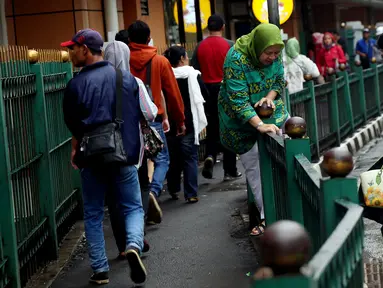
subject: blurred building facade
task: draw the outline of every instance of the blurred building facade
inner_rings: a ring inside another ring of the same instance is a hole
[[[78,30],[89,27],[98,30],[106,40],[111,40],[119,29],[125,28],[136,19],[141,19],[150,25],[152,32],[152,37],[156,46],[162,46],[182,42],[191,43],[196,42],[207,35],[207,19],[213,13],[218,13],[224,16],[227,24],[225,36],[234,40],[244,34],[248,33],[259,22],[252,11],[251,1],[245,0],[199,0],[199,5],[195,6],[196,0],[49,0],[0,0],[0,44],[7,44],[26,45],[32,48],[58,48],[61,41],[68,39]],[[323,32],[330,29],[339,29],[342,22],[355,21],[361,21],[364,26],[374,25],[378,22],[383,22],[383,0],[294,0],[294,9],[290,17],[281,27],[289,37],[302,37],[312,32]],[[178,15],[178,7],[181,3],[183,10],[183,17]],[[200,11],[200,20],[196,16],[196,10]]]

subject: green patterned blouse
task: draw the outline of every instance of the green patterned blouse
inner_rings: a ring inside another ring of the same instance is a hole
[[[255,111],[254,106],[259,100],[267,95],[272,90],[276,91],[278,95],[274,102],[276,109],[273,115],[270,119],[262,121],[267,124],[274,124],[279,127],[283,125],[287,118],[288,114],[281,96],[285,85],[283,65],[281,57],[271,65],[263,68],[253,66],[249,57],[238,51],[233,46],[227,54],[224,66],[224,76],[218,100],[218,104],[220,123],[220,135],[222,144],[227,148],[232,151],[239,154],[243,154],[247,152],[254,146],[257,136],[257,130],[247,122],[253,117],[257,115]]]

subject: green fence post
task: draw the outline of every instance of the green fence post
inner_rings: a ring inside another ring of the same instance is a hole
[[[340,199],[345,199],[358,205],[357,178],[335,178],[333,179],[321,179],[320,186],[321,191],[320,198],[320,214],[322,218],[321,224],[322,228],[321,231],[321,235],[323,240],[327,239],[335,229],[340,219],[344,215],[339,215],[339,210],[337,208],[335,200]]]
[[[336,77],[334,74],[331,78],[332,88],[332,90],[330,102],[330,110],[331,108],[330,115],[330,120],[332,131],[336,133],[337,145],[341,144],[340,128],[339,121],[339,110],[338,101],[337,84]]]
[[[308,116],[308,119],[304,119],[308,122],[308,128],[309,126],[311,130],[310,135],[310,139],[313,144],[314,142],[315,148],[315,154],[314,154],[319,160],[320,154],[319,140],[318,131],[317,115],[316,106],[316,101],[315,90],[314,81],[307,81],[306,84],[309,89],[310,93],[310,112]]]
[[[349,63],[353,72],[355,69],[355,52],[354,37],[354,33],[353,29],[348,29],[347,27],[346,32],[346,38],[345,36],[346,43],[346,47],[347,53],[349,57]]]
[[[288,90],[287,87],[284,89],[285,97],[285,104],[289,114],[291,114],[291,106],[290,95]]]
[[[303,213],[302,198],[302,194],[295,180],[295,156],[299,154],[303,154],[310,162],[311,160],[310,138],[304,139],[285,139],[284,143],[286,160],[287,184],[288,197],[287,201],[291,212],[292,220],[304,225]]]
[[[363,116],[364,122],[364,123],[367,122],[367,117],[366,100],[365,95],[364,78],[362,66],[361,68],[360,66],[356,68],[356,74],[358,75],[359,81],[359,90],[360,104]]]
[[[261,179],[264,205],[264,210],[266,222],[268,226],[272,224],[278,220],[276,211],[275,202],[274,190],[273,179],[273,174],[272,161],[267,150],[265,143],[264,136],[260,134],[258,138],[258,143],[260,162]]]
[[[1,70],[0,71],[0,164],[0,205],[1,233],[3,244],[4,255],[7,259],[8,263],[6,270],[7,275],[11,277],[12,288],[20,288],[21,285],[19,269],[18,248],[14,215],[15,215],[12,191],[12,184],[10,174],[10,161],[9,157],[7,131],[2,89]]]
[[[79,217],[83,218],[83,202],[81,190],[81,180],[79,171],[73,169],[72,184],[74,189],[77,189],[77,198],[79,205]],[[66,63],[62,63],[63,67],[63,72],[67,73],[66,74],[65,79],[67,83],[73,78],[73,69],[71,61]],[[70,157],[70,155],[67,156]]]
[[[375,95],[376,103],[378,109],[378,113],[379,115],[381,110],[380,99],[380,92],[379,79],[379,75],[378,68],[376,63],[371,63],[371,67],[374,71],[374,91]]]
[[[347,71],[345,71],[341,72],[341,74],[344,79],[345,83],[344,89],[345,97],[345,103],[348,116],[348,117],[352,131],[356,130],[355,129],[355,126],[353,112],[352,104],[350,87],[350,83],[349,76]]]
[[[31,64],[31,70],[36,76],[36,97],[33,105],[34,121],[34,130],[36,142],[36,148],[38,152],[42,153],[42,155],[38,171],[39,186],[42,215],[46,216],[48,219],[51,247],[50,255],[52,260],[57,259],[58,256],[57,224],[56,226],[54,191],[53,191],[51,163],[50,163],[48,139],[48,132],[46,108],[44,89],[44,82],[42,68],[40,64]]]

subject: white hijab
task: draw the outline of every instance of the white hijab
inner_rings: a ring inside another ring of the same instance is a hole
[[[204,105],[205,101],[202,95],[199,83],[197,77],[202,73],[190,66],[181,66],[173,69],[174,74],[177,79],[188,79],[188,85],[192,116],[195,136],[195,145],[199,145],[199,134],[207,125],[207,119],[205,113],[203,103]]]

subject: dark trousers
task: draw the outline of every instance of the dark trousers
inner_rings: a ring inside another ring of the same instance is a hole
[[[110,218],[113,233],[116,243],[117,247],[120,253],[125,252],[126,248],[126,241],[125,224],[124,217],[121,215],[117,199],[115,194],[111,190],[107,195],[107,201]],[[142,165],[138,171],[139,180],[141,191],[141,196],[143,207],[145,214],[147,213],[150,185],[148,174],[148,170],[147,161],[146,157],[144,157]]]
[[[236,154],[230,151],[223,147],[220,143],[219,121],[218,108],[218,97],[220,89],[220,83],[216,83],[212,84],[206,84],[206,87],[209,92],[209,97],[206,101],[205,106],[205,111],[207,118],[208,123],[207,127],[206,148],[206,157],[213,157],[215,164],[218,152],[223,152],[223,168],[225,172],[233,175],[237,173],[236,158]]]
[[[370,61],[368,57],[361,57],[363,56],[360,57],[361,63],[363,70],[371,68],[370,67]]]
[[[189,133],[182,137],[172,136],[167,136],[167,141],[169,150],[170,162],[169,169],[167,175],[167,184],[169,193],[174,194],[181,191],[181,172],[184,172],[184,193],[185,199],[193,197],[197,197],[198,183],[198,146],[194,144],[194,133]]]

